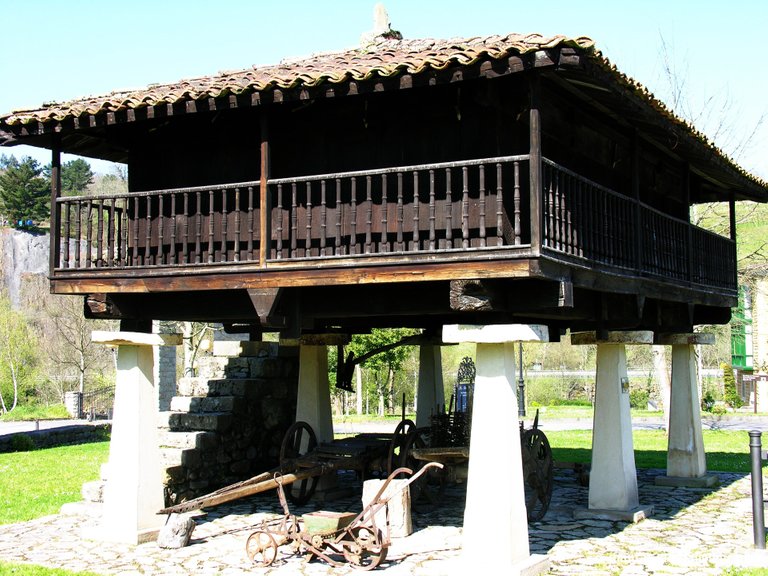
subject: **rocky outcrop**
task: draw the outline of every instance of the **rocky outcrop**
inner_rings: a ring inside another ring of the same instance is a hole
[[[50,239],[47,234],[37,234],[8,228],[0,229],[0,267],[4,286],[14,307],[19,307],[22,301],[22,287],[30,276],[46,277],[49,270],[49,255]]]

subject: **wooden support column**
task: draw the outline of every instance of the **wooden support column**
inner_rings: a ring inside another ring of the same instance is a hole
[[[697,367],[695,346],[702,344],[714,344],[714,336],[708,333],[660,335],[657,339],[657,344],[672,345],[672,375],[670,405],[670,420],[668,430],[667,475],[655,478],[655,484],[667,486],[708,487],[717,485],[720,481],[716,475],[706,473],[706,456],[704,450],[699,396],[697,382]]]
[[[735,202],[735,196],[732,190],[729,194],[729,225],[730,239],[734,242],[733,251],[733,260],[736,264],[737,260],[736,245],[737,240]],[[738,287],[738,266],[735,264],[733,274],[734,272],[733,282],[734,280],[734,286]]]
[[[530,240],[531,250],[534,255],[539,255],[541,251],[543,228],[542,193],[542,157],[540,111],[540,88],[539,77],[533,73],[530,78],[530,116],[529,167],[531,236]]]
[[[417,400],[416,419],[415,423],[417,427],[428,427],[431,422],[430,417],[445,406],[445,398],[443,384],[441,354],[441,346],[428,344],[419,346],[419,373],[417,387]]]
[[[118,347],[116,387],[110,451],[101,525],[85,529],[84,537],[95,540],[135,544],[154,540],[166,518],[156,512],[165,507],[158,440],[158,399],[154,377],[154,346],[178,346],[183,342],[180,334],[151,334],[136,332],[99,332],[92,333],[92,342]]]
[[[627,372],[625,344],[653,344],[653,333],[648,331],[630,332],[608,332],[598,337],[595,332],[571,334],[572,345],[597,344],[597,366],[593,428],[592,457],[589,491],[589,509],[575,511],[574,516],[578,518],[595,518],[636,522],[652,514],[652,507],[640,507],[638,494],[636,469],[634,457],[629,396],[629,380]]]
[[[50,238],[49,267],[50,277],[53,277],[53,273],[56,267],[60,265],[61,241],[61,210],[57,200],[61,195],[61,139],[60,134],[54,133],[53,138],[51,169],[51,195],[50,218]],[[63,241],[69,242],[68,237]]]
[[[642,222],[640,177],[641,161],[642,156],[641,151],[640,139],[636,129],[632,134],[632,180],[631,184],[634,203],[633,207],[634,211],[634,223],[636,232],[635,237],[635,266],[638,271],[642,271],[644,262],[644,240]]]
[[[259,248],[259,263],[262,268],[266,267],[270,247],[271,235],[271,202],[268,187],[268,183],[270,176],[270,155],[269,132],[267,109],[262,107],[261,119],[260,146],[260,184],[259,227],[260,231]]]
[[[478,559],[483,558],[483,569],[490,574],[534,575],[548,570],[549,559],[545,556],[530,554],[529,538],[523,479],[517,400],[514,342],[527,341],[548,341],[548,329],[544,326],[508,325],[488,326],[444,326],[443,341],[447,343],[473,342],[477,344],[476,364],[477,368],[473,404],[470,452],[472,456],[469,462],[466,503],[464,516],[462,561],[466,570],[477,570]]]
[[[685,198],[685,202],[688,209],[688,223],[686,229],[686,246],[685,248],[687,257],[686,261],[687,269],[687,281],[693,282],[693,272],[695,263],[694,259],[693,240],[693,227],[690,221],[691,191],[691,171],[689,163],[685,163],[683,167],[683,183]]]

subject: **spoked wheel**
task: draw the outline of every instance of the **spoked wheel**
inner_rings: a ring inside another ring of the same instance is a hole
[[[282,442],[280,452],[280,466],[291,460],[305,456],[315,450],[317,443],[316,435],[309,424],[299,420],[287,430]],[[294,482],[286,491],[286,495],[295,505],[303,505],[311,498],[315,491],[319,478],[315,476]]]
[[[528,522],[541,520],[547,512],[550,503],[553,487],[553,461],[551,448],[545,434],[540,430],[534,428],[523,431],[521,442],[525,495]]]
[[[388,547],[381,544],[381,537],[370,528],[364,526],[360,526],[351,529],[352,542],[345,542],[343,553],[346,560],[356,567],[365,570],[370,570],[376,567],[386,558]]]
[[[271,565],[277,557],[278,550],[278,546],[273,536],[268,532],[261,530],[251,533],[246,542],[246,552],[249,559],[258,567],[266,567]]]
[[[414,422],[408,419],[404,419],[399,422],[393,434],[389,447],[387,465],[387,475],[389,475],[400,466],[405,454],[405,445],[410,432],[417,430]]]
[[[405,467],[413,471],[414,474],[424,466],[425,462],[414,458],[412,454],[412,450],[426,448],[427,442],[425,439],[424,430],[414,427],[409,430],[400,453],[400,458],[398,467]],[[417,502],[422,495],[427,495],[426,486],[428,482],[429,474],[424,474],[409,485],[412,502]],[[430,496],[428,500],[433,500]]]

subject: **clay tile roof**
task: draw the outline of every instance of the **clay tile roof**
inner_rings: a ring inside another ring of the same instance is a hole
[[[572,39],[562,36],[545,37],[538,34],[510,34],[484,37],[449,39],[381,40],[368,47],[339,52],[318,54],[305,58],[284,61],[276,65],[259,67],[165,84],[152,85],[142,89],[114,92],[102,96],[88,97],[61,103],[48,103],[37,109],[16,111],[0,116],[0,122],[8,126],[36,122],[59,121],[84,114],[96,114],[204,98],[213,98],[250,91],[264,91],[274,87],[282,89],[366,80],[375,77],[390,77],[401,73],[418,74],[430,70],[440,70],[452,65],[470,65],[482,59],[496,59],[515,54],[521,55],[543,49],[566,46],[592,51],[594,44],[591,39],[584,37]]]

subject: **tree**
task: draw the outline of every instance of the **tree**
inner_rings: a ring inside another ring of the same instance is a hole
[[[88,162],[80,158],[63,163],[61,169],[61,186],[63,195],[81,195],[85,193],[88,186],[94,182],[94,175]]]
[[[76,375],[79,393],[85,392],[87,378],[94,374],[102,374],[109,363],[109,352],[107,347],[92,342],[92,334],[94,330],[107,329],[111,326],[109,321],[86,319],[83,313],[83,303],[81,298],[70,296],[48,296],[44,305],[46,316],[45,320],[52,325],[51,335],[54,339],[47,347],[48,354],[56,371]]]
[[[723,372],[724,390],[724,402],[734,410],[743,406],[743,402],[736,388],[736,382],[732,366],[727,363],[722,363],[721,366]]]
[[[394,400],[395,372],[400,369],[411,351],[412,346],[398,346],[382,349],[392,345],[406,337],[418,333],[411,329],[374,329],[368,334],[359,334],[354,336],[348,348],[357,359],[376,350],[383,349],[382,351],[366,359],[362,365],[374,374],[375,390],[379,400],[379,415],[383,415],[386,403],[390,413],[394,413]]]
[[[50,196],[50,188],[47,180],[41,177],[42,171],[37,161],[28,156],[19,161],[12,157],[4,173],[0,174],[0,207],[7,218],[17,227],[22,227],[27,220],[39,221],[47,218],[49,214]]]
[[[38,361],[36,340],[23,315],[13,310],[9,298],[4,293],[0,298],[0,413],[10,412],[18,405],[21,395],[32,387],[35,371]]]

